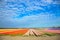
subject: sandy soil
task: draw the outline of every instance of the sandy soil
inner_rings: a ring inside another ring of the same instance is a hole
[[[38,37],[32,36],[27,37],[17,36],[0,36],[0,40],[60,40],[60,37],[59,39],[60,36],[45,36],[41,37],[42,36]]]

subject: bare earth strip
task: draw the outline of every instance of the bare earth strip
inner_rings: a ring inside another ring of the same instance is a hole
[[[60,36],[49,36],[41,37],[42,36],[38,37],[32,36],[28,37],[18,36],[0,36],[0,40],[60,40],[60,37],[59,39]]]

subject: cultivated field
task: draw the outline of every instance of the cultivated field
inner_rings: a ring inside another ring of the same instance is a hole
[[[42,29],[0,29],[0,40],[60,40],[60,30],[54,30]]]

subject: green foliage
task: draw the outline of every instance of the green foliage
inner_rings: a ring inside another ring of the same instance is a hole
[[[51,36],[55,36],[57,34],[51,33],[46,33],[43,35]]]

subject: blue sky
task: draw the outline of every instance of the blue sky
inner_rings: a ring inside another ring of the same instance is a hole
[[[60,26],[60,8],[59,10],[60,6],[60,1],[58,0],[0,0],[0,28],[33,28],[46,27],[51,27],[56,26],[54,27]]]

